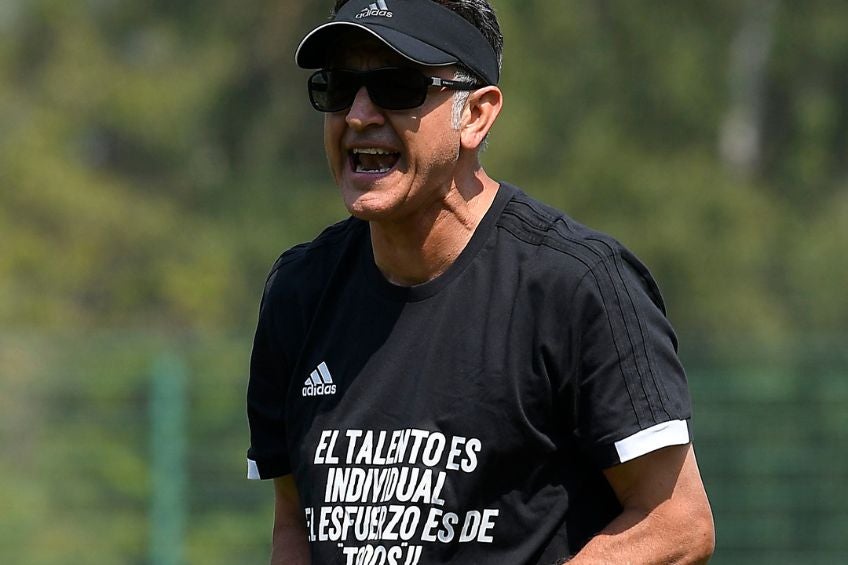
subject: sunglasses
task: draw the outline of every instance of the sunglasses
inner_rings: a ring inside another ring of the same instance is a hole
[[[437,87],[455,90],[474,90],[482,87],[476,83],[429,77],[414,68],[381,68],[376,70],[360,71],[337,69],[326,69],[320,70],[311,75],[308,81],[310,100],[314,108],[322,112],[337,112],[350,107],[360,89],[365,86],[372,103],[386,110],[405,110],[419,107],[424,103],[430,87]]]

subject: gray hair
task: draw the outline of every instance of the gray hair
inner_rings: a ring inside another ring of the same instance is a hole
[[[459,130],[461,126],[462,115],[471,92],[464,90],[456,90],[453,95],[452,118],[452,126],[455,130]],[[478,82],[477,77],[463,68],[458,68],[452,79],[454,80],[473,83]]]

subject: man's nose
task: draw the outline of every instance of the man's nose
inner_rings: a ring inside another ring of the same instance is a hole
[[[351,128],[358,130],[364,129],[371,125],[381,125],[384,121],[385,117],[381,108],[374,104],[369,95],[365,86],[362,86],[358,91],[351,106],[348,111],[346,117],[346,121]]]

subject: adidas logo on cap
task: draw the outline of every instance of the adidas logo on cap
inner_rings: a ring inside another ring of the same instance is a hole
[[[389,18],[393,18],[393,13],[389,9],[385,1],[386,0],[378,0],[372,3],[355,16],[356,19],[360,19],[368,17],[376,16]]]
[[[302,392],[303,397],[311,397],[332,395],[336,393],[336,386],[333,382],[333,379],[325,362],[321,362],[316,369],[312,371],[309,378],[304,382],[304,386]]]

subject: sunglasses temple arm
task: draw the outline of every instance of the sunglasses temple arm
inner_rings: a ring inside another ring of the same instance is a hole
[[[480,88],[480,86],[474,83],[465,82],[447,79],[443,79],[438,77],[429,77],[431,82],[431,86],[440,87],[457,90],[474,90]]]

